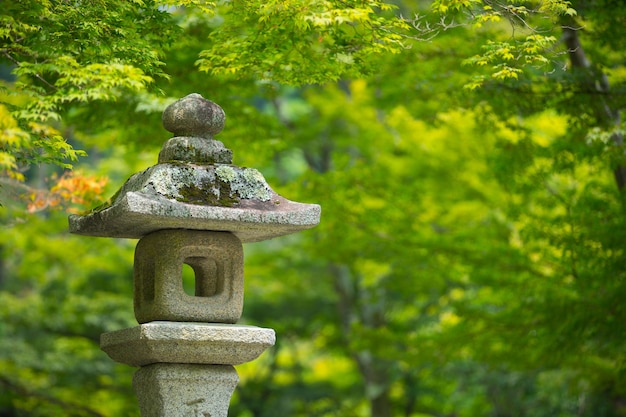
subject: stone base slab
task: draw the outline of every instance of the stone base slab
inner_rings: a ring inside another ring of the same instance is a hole
[[[140,368],[135,374],[133,380],[133,386],[138,399],[142,417],[174,417],[178,416],[203,417],[227,417],[230,399],[239,380],[237,373],[232,366],[225,365],[154,364]]]
[[[275,344],[275,330],[252,326],[183,322],[155,321],[134,327],[101,334],[100,347],[115,361],[133,366],[142,366],[157,363],[190,364],[236,365],[254,360],[269,347]]]

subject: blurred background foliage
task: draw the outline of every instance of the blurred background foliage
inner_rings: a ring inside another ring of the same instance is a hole
[[[549,1],[533,2],[454,0],[384,3],[377,0],[215,2],[195,0],[165,2],[113,0],[82,2],[20,0],[1,3],[0,180],[0,416],[139,416],[130,381],[135,369],[112,362],[99,348],[99,334],[135,325],[132,309],[132,258],[136,241],[73,236],[67,232],[67,214],[87,210],[110,197],[130,175],[155,164],[160,147],[169,135],[160,125],[161,112],[170,102],[194,91],[222,105],[228,124],[218,138],[234,151],[236,165],[259,168],[276,191],[292,200],[322,204],[322,222],[317,228],[295,235],[245,246],[246,294],[243,323],[276,329],[278,342],[256,361],[237,367],[241,378],[229,414],[244,417],[285,416],[389,417],[626,416],[625,251],[623,111],[624,103],[626,15],[617,1]]]

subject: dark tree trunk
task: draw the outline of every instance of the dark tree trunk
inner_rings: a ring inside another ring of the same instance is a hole
[[[606,75],[598,69],[593,67],[592,63],[587,58],[579,38],[580,30],[574,20],[569,20],[563,24],[563,40],[567,48],[570,63],[573,71],[578,71],[582,76],[580,82],[584,91],[588,93],[593,99],[593,103],[590,99],[590,105],[594,108],[597,121],[605,128],[609,129],[620,125],[620,118],[619,111],[612,108],[607,100],[610,90],[608,79]],[[626,185],[626,167],[619,165],[614,168],[614,175],[617,186],[619,190],[623,190]],[[612,136],[613,143],[617,146],[622,146],[624,142],[623,134],[615,132]]]
[[[338,305],[339,320],[346,346],[350,345],[352,322],[358,321],[367,328],[379,328],[386,324],[380,306],[370,304],[359,287],[358,281],[345,266],[335,265],[330,266],[330,272],[333,277],[335,288],[339,296]],[[370,404],[370,417],[393,417],[393,412],[389,389],[391,384],[390,365],[389,360],[378,357],[366,349],[355,351],[350,351],[350,355],[356,362],[363,381],[366,395]]]

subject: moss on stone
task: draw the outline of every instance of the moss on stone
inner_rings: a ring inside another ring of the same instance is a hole
[[[178,191],[180,195],[176,200],[184,203],[200,205],[204,205],[226,207],[233,207],[239,205],[239,200],[235,197],[231,196],[231,191],[228,183],[218,181],[217,194],[214,190],[214,186],[211,184],[201,184],[200,186],[188,185],[181,187]]]

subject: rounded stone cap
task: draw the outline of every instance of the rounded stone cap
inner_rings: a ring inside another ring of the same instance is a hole
[[[222,131],[225,123],[225,114],[222,108],[217,104],[202,97],[200,94],[192,93],[178,100],[166,108],[163,113],[162,118],[163,125],[165,129],[171,132],[176,136],[198,137],[210,139],[215,135]]]

